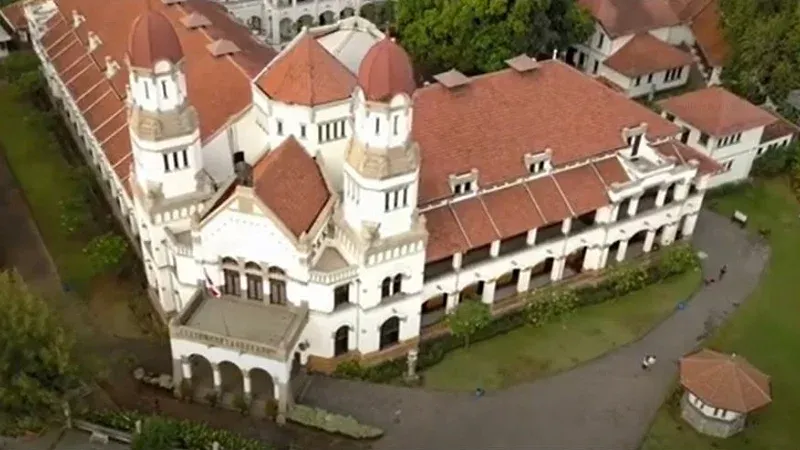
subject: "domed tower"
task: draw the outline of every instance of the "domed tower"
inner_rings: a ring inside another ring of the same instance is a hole
[[[129,72],[128,100],[130,109],[129,122],[134,162],[135,182],[141,193],[153,202],[182,196],[197,191],[203,165],[202,161],[199,126],[196,110],[188,103],[186,77],[184,71],[184,56],[179,39],[173,26],[162,13],[149,9],[134,20],[129,36],[127,60]]]
[[[412,65],[408,54],[388,36],[377,43],[368,51],[360,65],[354,104],[354,134],[349,147],[344,168],[344,209],[345,219],[354,229],[384,238],[408,232],[414,227],[416,217],[419,165],[419,151],[417,146],[410,138],[412,119],[412,95],[416,86]]]

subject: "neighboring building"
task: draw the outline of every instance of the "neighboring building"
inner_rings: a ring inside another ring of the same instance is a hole
[[[3,29],[15,40],[21,44],[26,44],[28,40],[27,23],[23,8],[23,1],[17,1],[0,9],[0,17],[3,21]]]
[[[724,42],[717,27],[718,17],[716,0],[579,0],[579,4],[589,10],[595,18],[595,32],[586,43],[577,45],[568,51],[567,61],[585,72],[598,77],[617,86],[630,97],[638,97],[684,86],[689,80],[691,70],[696,61],[708,84],[718,83],[719,74],[718,70],[724,57]]]
[[[507,60],[508,68],[471,79],[453,70],[436,76],[434,83],[418,89],[409,57],[403,49],[359,18],[316,30],[302,30],[278,56],[216,5],[204,0],[170,1],[168,5],[118,0],[45,0],[25,6],[34,46],[55,99],[142,256],[154,304],[169,321],[175,377],[218,392],[235,384],[250,399],[278,398],[281,411],[287,407],[292,369],[299,363],[327,371],[347,357],[371,361],[402,355],[462,301],[481,301],[495,309],[514,294],[580,273],[597,269],[692,235],[709,179],[720,169],[711,159],[676,140],[681,128],[559,61],[538,62],[524,55]]]
[[[683,129],[680,140],[717,161],[726,170],[712,178],[709,186],[714,187],[725,183],[740,181],[748,177],[755,158],[770,149],[790,143],[798,132],[798,128],[784,119],[776,116],[762,108],[756,106],[720,87],[711,87],[664,100],[658,103],[663,116]]]

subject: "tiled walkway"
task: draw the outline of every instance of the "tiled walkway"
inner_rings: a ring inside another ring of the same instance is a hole
[[[678,358],[696,348],[712,327],[717,325],[743,301],[756,286],[769,257],[768,248],[722,217],[705,211],[701,216],[694,238],[696,246],[709,255],[703,264],[706,272],[714,277],[722,264],[728,264],[728,274],[723,281],[700,290],[686,309],[678,311],[642,339],[565,373],[478,398],[462,393],[434,392],[316,377],[308,389],[302,402],[350,414],[363,421],[384,427],[387,435],[373,445],[374,449],[418,450],[452,448],[489,449],[609,449],[624,450],[637,448],[657,410],[668,393],[676,375]],[[640,368],[641,357],[648,353],[657,355],[660,362],[650,371],[644,374]]]

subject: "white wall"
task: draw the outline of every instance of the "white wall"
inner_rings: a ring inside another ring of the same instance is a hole
[[[629,97],[634,98],[648,95],[651,91],[658,92],[679,87],[685,85],[688,81],[690,70],[690,66],[684,66],[682,71],[679,77],[666,83],[665,78],[667,71],[661,71],[639,77],[639,86],[635,85],[635,78],[630,78],[610,68],[603,64],[601,64],[598,74],[607,78],[625,90]]]

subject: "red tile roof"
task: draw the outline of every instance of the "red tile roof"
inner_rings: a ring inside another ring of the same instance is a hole
[[[577,162],[624,147],[621,129],[647,122],[649,138],[672,136],[680,131],[676,126],[645,107],[608,88],[561,62],[549,60],[541,62],[539,68],[523,74],[510,69],[472,78],[468,84],[451,90],[437,83],[417,90],[415,97],[413,136],[420,146],[423,162],[420,175],[420,205],[451,196],[449,176],[478,169],[480,186],[485,187],[529,175],[524,163],[524,154],[541,152],[548,148],[552,149],[552,163],[557,166]]]
[[[261,90],[271,98],[285,103],[312,106],[346,99],[350,97],[357,83],[355,76],[337,59],[332,55],[310,34],[302,35],[274,61],[255,81]]]
[[[772,402],[771,394],[770,377],[766,375],[753,366],[744,358],[738,355],[729,355],[706,349],[687,356],[679,360],[681,385],[705,403],[711,406],[735,412],[748,413]]]
[[[574,217],[585,214],[609,203],[609,199],[606,193],[607,189],[602,180],[592,165],[588,164],[577,168],[557,173],[553,176],[572,209]]]
[[[358,73],[358,79],[367,99],[375,101],[385,101],[397,94],[404,93],[411,96],[416,88],[416,85],[412,63],[406,51],[391,38],[386,37],[371,47],[364,57],[360,65]]]
[[[715,174],[724,170],[722,166],[713,159],[689,146],[678,141],[669,141],[664,143],[652,146],[654,150],[666,157],[671,157],[675,159],[677,163],[686,164],[690,161],[697,161],[698,165],[698,172],[703,175]]]
[[[679,67],[690,65],[693,61],[692,55],[664,42],[647,32],[636,35],[621,48],[602,63],[620,74],[630,77],[635,77]]]
[[[721,87],[712,87],[665,99],[658,103],[661,108],[703,132],[715,137],[721,137],[736,133],[771,124],[775,119],[771,114],[728,91]]]
[[[320,168],[317,163],[294,137],[290,136],[275,149],[267,152],[253,167],[253,188],[256,194],[261,200],[286,226],[297,237],[311,228],[331,195]]]
[[[766,126],[765,126],[760,142],[761,144],[765,143],[792,135],[797,135],[800,131],[800,127],[779,116],[775,116],[776,120],[772,123]]]
[[[183,59],[183,51],[173,25],[163,14],[154,10],[149,10],[135,18],[129,34],[128,41],[128,55],[131,66],[148,69],[153,69],[156,63],[163,60],[175,65]]]
[[[54,0],[59,11],[48,23],[49,29],[40,40],[47,55],[56,67],[60,77],[67,85],[73,97],[86,112],[86,119],[110,161],[123,160],[130,152],[130,141],[124,113],[128,76],[125,64],[129,32],[134,19],[148,8],[147,3],[123,0]],[[166,6],[160,2],[151,2],[150,7],[164,14],[174,27],[185,55],[188,96],[200,115],[201,139],[206,142],[251,104],[251,90],[250,77],[256,65],[263,69],[276,52],[258,43],[219,6],[211,4],[206,0],[188,0],[180,4]],[[213,57],[205,47],[223,33],[243,50],[232,56]],[[213,25],[202,29],[190,30],[180,24],[179,19],[198,10],[212,21]],[[90,55],[86,55],[89,31],[94,32],[103,43]],[[105,77],[106,56],[120,65],[119,70],[110,81]],[[85,21],[76,30],[72,26],[72,10],[84,15]],[[118,166],[121,182],[129,176],[130,165],[126,163]]]
[[[578,4],[588,9],[595,18],[612,38],[623,36],[679,24],[680,20],[670,4],[667,0],[578,0]]]
[[[729,53],[729,47],[725,39],[722,29],[722,21],[719,6],[717,0],[712,0],[705,5],[691,20],[691,30],[695,37],[697,44],[706,60],[713,67],[719,67],[723,65]]]
[[[27,29],[27,22],[24,15],[24,0],[19,0],[0,9],[0,14],[13,31],[23,29]]]
[[[458,201],[425,212],[429,234],[426,258],[428,262],[441,260],[452,255],[489,244],[493,241],[514,237],[533,229],[557,223],[569,217],[575,217],[609,204],[606,185],[610,182],[624,182],[629,180],[618,160],[614,157],[580,166],[525,182],[482,193],[472,198]]]

